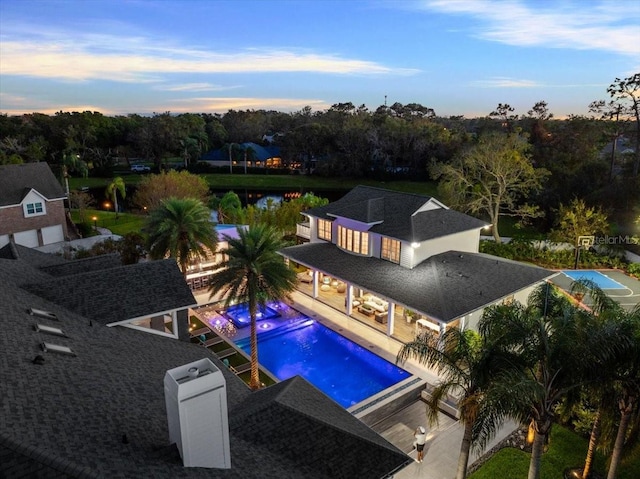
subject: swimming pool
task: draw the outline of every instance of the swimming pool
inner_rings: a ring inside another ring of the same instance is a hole
[[[562,272],[573,281],[584,279],[591,281],[602,289],[627,289],[625,286],[596,270],[566,270]]]
[[[251,320],[248,309],[248,304],[244,303],[230,306],[223,314],[230,318],[236,327],[243,328],[251,324]],[[279,312],[267,306],[259,309],[255,316],[257,321],[274,318],[280,316]]]
[[[344,407],[348,408],[381,391],[411,376],[408,372],[310,318],[300,314],[296,320],[290,320],[266,330],[258,326],[258,352],[260,364],[270,371],[278,380],[285,380],[297,375],[301,376]],[[250,354],[250,338],[243,338],[235,342],[245,353]]]

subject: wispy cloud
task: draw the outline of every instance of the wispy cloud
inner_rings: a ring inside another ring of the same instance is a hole
[[[536,88],[542,86],[541,84],[532,80],[519,79],[515,79],[506,77],[496,77],[486,80],[480,80],[472,82],[472,85],[485,88]]]
[[[289,112],[300,110],[306,106],[310,106],[314,110],[323,110],[327,109],[331,106],[323,100],[312,99],[278,98],[225,97],[204,97],[200,98],[193,98],[173,101],[170,110],[173,112],[191,112],[195,111],[204,112],[216,112],[221,113],[226,112],[231,109],[239,110],[250,109],[256,109],[275,110]]]
[[[26,36],[24,30],[18,33],[4,32],[1,47],[0,73],[4,75],[23,75],[72,81],[99,79],[123,82],[159,82],[166,74],[183,73],[206,74],[300,72],[346,75],[413,75],[417,70],[392,67],[371,61],[343,57],[337,54],[304,51],[296,48],[287,49],[251,48],[228,52],[216,52],[170,44],[146,37],[97,34],[76,34],[72,36],[67,32],[41,31]]]
[[[423,10],[470,16],[481,22],[470,30],[470,34],[492,41],[521,46],[543,46],[555,48],[608,51],[623,55],[640,56],[640,4],[633,2],[626,2],[622,5],[614,5],[610,2],[595,2],[573,1],[549,2],[513,0],[424,0],[416,5]]]
[[[154,86],[154,90],[164,91],[187,92],[221,91],[229,90],[237,88],[240,88],[240,86],[225,86],[207,83],[185,83],[187,84],[169,85],[160,85]]]

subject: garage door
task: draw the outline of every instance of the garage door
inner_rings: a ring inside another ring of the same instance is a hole
[[[41,229],[42,236],[43,240],[43,245],[60,242],[64,241],[64,236],[63,232],[62,225],[56,225],[54,226],[46,227]]]
[[[21,232],[14,233],[14,240],[16,244],[22,245],[28,247],[35,247],[39,246],[38,239],[37,230],[30,230]]]

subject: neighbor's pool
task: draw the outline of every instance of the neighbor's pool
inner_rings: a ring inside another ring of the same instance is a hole
[[[627,289],[625,286],[596,270],[566,270],[562,272],[573,281],[584,279],[591,281],[602,289]]]
[[[411,374],[312,319],[300,314],[298,319],[264,330],[258,326],[258,348],[259,362],[280,380],[285,380],[297,375],[302,376],[342,406],[348,408],[381,391],[411,376]],[[249,337],[235,341],[237,345],[249,355],[250,347]]]

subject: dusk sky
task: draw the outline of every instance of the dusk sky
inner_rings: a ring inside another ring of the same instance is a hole
[[[522,116],[538,101],[544,100],[556,117],[588,114],[588,105],[592,100],[607,99],[606,88],[618,77],[627,77],[640,71],[640,2],[635,0],[483,0],[205,1],[95,1],[0,0],[0,114],[95,110],[107,115],[161,112],[224,113],[230,109],[265,109],[292,112],[307,106],[320,111],[342,101],[375,109],[385,103],[418,103],[434,109],[438,116],[463,115],[469,117],[486,116],[500,103],[510,103]]]

